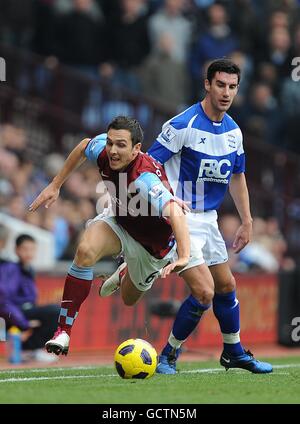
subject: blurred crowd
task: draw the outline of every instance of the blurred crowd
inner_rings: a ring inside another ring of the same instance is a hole
[[[203,0],[21,0],[0,0],[0,42],[36,53],[44,60],[46,68],[33,76],[34,83],[41,88],[49,78],[49,74],[62,65],[94,81],[106,82],[111,87],[123,87],[133,93],[142,94],[171,110],[180,110],[201,98],[203,77],[209,61],[224,56],[232,58],[243,69],[240,89],[230,113],[242,128],[246,139],[266,142],[300,153],[297,124],[300,118],[300,84],[292,76],[292,58],[300,56],[300,0],[229,0],[225,1]],[[0,128],[0,211],[48,230],[55,235],[56,259],[72,259],[75,245],[86,221],[94,216],[98,195],[95,188],[99,180],[98,169],[87,164],[74,173],[64,186],[59,200],[51,208],[29,213],[28,206],[59,170],[65,158],[61,153],[55,152],[43,156],[43,161],[36,166],[28,148],[30,142],[28,129],[3,122]],[[219,221],[229,250],[233,269],[237,271],[262,270],[269,272],[294,265],[287,255],[287,244],[274,218],[256,218],[254,224],[254,241],[238,257],[231,252],[232,238],[238,226],[238,218],[228,214]],[[69,86],[64,89],[69,103],[73,103],[75,99],[81,101],[88,95],[98,109],[97,90]],[[107,120],[120,113],[131,114],[131,110],[116,110],[116,101],[111,112],[106,102]],[[26,91],[28,72],[25,68],[17,89]]]
[[[48,65],[52,68],[60,63],[73,68],[89,77],[125,87],[133,92],[144,94],[166,106],[180,110],[201,96],[203,76],[208,62],[217,57],[230,57],[241,66],[243,73],[239,94],[231,111],[232,116],[237,119],[242,128],[251,137],[299,152],[300,148],[297,138],[297,126],[300,110],[300,86],[292,77],[293,68],[295,80],[298,75],[296,66],[300,61],[292,65],[292,58],[300,56],[300,0],[225,0],[221,1],[207,0],[21,0],[0,0],[1,13],[0,22],[0,41],[31,50],[46,58]]]
[[[225,214],[219,218],[219,226],[227,248],[229,256],[229,263],[232,270],[236,272],[268,272],[275,273],[281,270],[290,271],[295,268],[295,262],[288,254],[288,245],[279,227],[279,224],[276,218],[272,217],[264,219],[260,217],[254,217],[253,224],[253,234],[251,243],[246,246],[239,254],[234,254],[233,244],[236,233],[240,225],[240,220],[238,216],[233,214]]]
[[[36,212],[29,212],[28,207],[33,200],[50,181],[62,166],[65,158],[57,153],[47,155],[40,167],[36,167],[28,156],[26,147],[28,142],[28,138],[24,129],[7,124],[0,127],[0,211],[18,219],[45,229],[53,233],[55,238],[55,255],[57,259],[72,259],[74,254],[74,248],[87,220],[94,217],[96,201],[99,196],[96,192],[96,186],[99,181],[99,174],[96,167],[86,164],[73,174],[63,186],[60,199],[49,209],[42,208]]]
[[[48,209],[42,208],[35,212],[28,212],[28,206],[40,192],[52,179],[61,167],[65,158],[57,152],[46,156],[44,162],[40,168],[36,167],[28,156],[26,147],[28,142],[25,130],[9,124],[0,126],[0,211],[18,219],[45,229],[54,234],[56,259],[73,260],[74,249],[87,221],[95,216],[97,202],[99,198],[96,188],[99,181],[99,174],[96,167],[87,163],[78,170],[74,172],[64,185],[60,197],[57,202]],[[233,243],[236,232],[240,225],[240,221],[237,215],[227,214],[221,216],[219,224],[229,253],[229,258],[232,269],[237,272],[276,272],[280,269],[293,269],[295,263],[288,255],[287,243],[279,227],[278,221],[273,217],[266,219],[255,217],[253,227],[253,241],[238,255],[233,253]]]

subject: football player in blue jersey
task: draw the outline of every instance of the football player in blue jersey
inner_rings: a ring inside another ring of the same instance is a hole
[[[237,124],[227,113],[237,93],[240,79],[240,70],[237,65],[226,59],[213,61],[208,68],[205,83],[206,94],[204,99],[190,107],[164,124],[161,133],[147,153],[163,165],[170,183],[176,196],[191,204],[191,213],[187,215],[191,240],[191,256],[202,257],[202,264],[197,267],[188,264],[179,274],[187,281],[201,283],[202,293],[200,300],[204,311],[212,304],[214,313],[219,322],[224,345],[220,360],[221,365],[227,368],[242,368],[255,373],[268,373],[272,371],[272,366],[255,359],[250,351],[246,351],[240,341],[240,315],[239,304],[236,294],[236,282],[229,267],[227,253],[224,241],[219,231],[217,221],[217,210],[221,204],[228,187],[241,220],[241,224],[236,234],[233,245],[235,253],[240,252],[249,242],[252,230],[252,223],[247,186],[245,176],[245,158],[241,131]],[[180,352],[180,347],[197,325],[203,313],[195,314],[193,308],[195,298],[191,294],[182,304],[176,316],[168,342],[161,353],[157,373],[176,374],[176,361]]]

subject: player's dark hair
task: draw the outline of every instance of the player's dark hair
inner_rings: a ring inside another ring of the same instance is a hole
[[[33,237],[27,234],[22,234],[17,237],[15,242],[16,246],[17,247],[21,246],[24,242],[29,241],[34,242],[35,244],[36,240]]]
[[[230,74],[236,74],[238,78],[238,84],[240,81],[241,71],[238,65],[235,64],[235,63],[228,59],[219,59],[214,61],[209,65],[209,66],[207,70],[207,75],[206,77],[210,83],[211,83],[217,71],[218,72],[224,72]]]
[[[107,132],[111,129],[119,130],[123,129],[129,131],[131,135],[132,145],[136,145],[138,143],[142,143],[143,141],[144,136],[143,135],[143,131],[138,121],[135,119],[131,117],[123,116],[118,116],[112,120],[108,126],[107,131]]]

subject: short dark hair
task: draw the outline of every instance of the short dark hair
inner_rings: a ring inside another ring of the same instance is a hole
[[[241,71],[238,65],[236,64],[232,61],[228,59],[222,58],[224,59],[219,59],[212,62],[209,66],[207,70],[207,77],[206,77],[210,83],[211,83],[217,71],[218,72],[224,72],[230,74],[236,74],[238,78],[238,84],[240,81]]]
[[[17,237],[15,242],[16,246],[17,247],[18,247],[22,244],[27,241],[32,241],[30,242],[36,243],[36,240],[31,236],[27,234],[22,234]]]
[[[138,143],[142,143],[144,138],[143,131],[138,121],[135,119],[131,117],[123,116],[118,116],[112,120],[108,126],[107,131],[107,132],[111,129],[119,130],[123,129],[129,131],[131,135],[132,145],[134,145]]]

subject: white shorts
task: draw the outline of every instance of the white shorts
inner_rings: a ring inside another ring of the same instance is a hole
[[[226,246],[218,227],[217,218],[217,212],[213,210],[202,213],[188,213],[186,216],[189,228],[191,243],[191,260],[189,263],[180,273],[196,265],[196,260],[200,264],[206,263],[207,266],[210,266],[226,262],[228,261],[228,256]]]
[[[116,221],[114,217],[105,216],[105,214],[100,214],[88,223],[88,225],[100,221],[106,222],[118,237],[121,243],[122,249],[128,268],[128,272],[131,279],[136,288],[140,291],[146,291],[150,289],[155,279],[159,276],[160,270],[166,266],[170,262],[174,262],[177,258],[176,247],[176,243],[164,258],[158,259],[154,257],[121,226]]]

